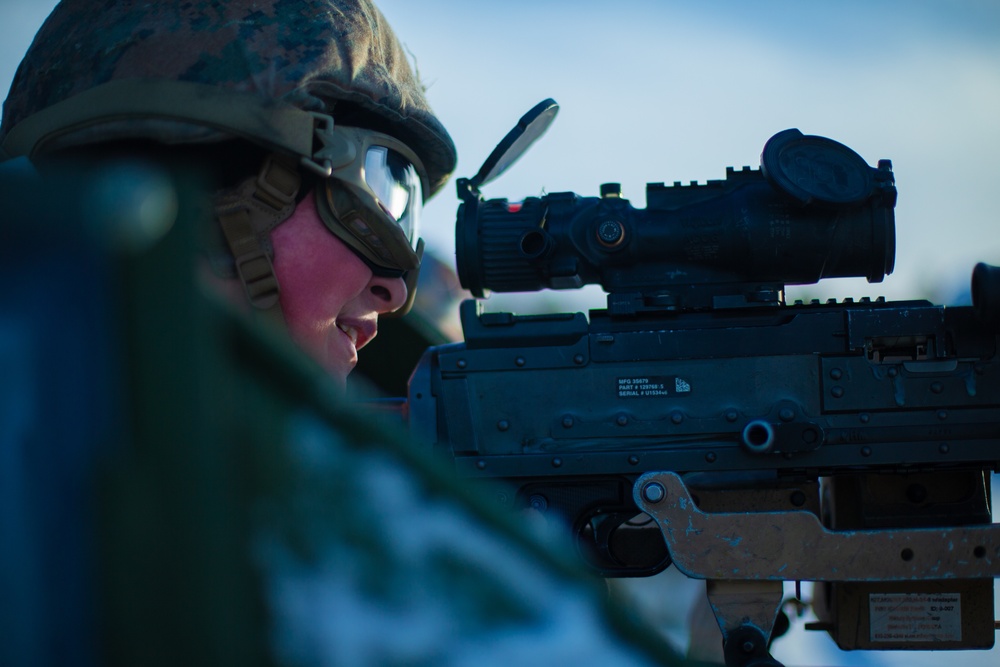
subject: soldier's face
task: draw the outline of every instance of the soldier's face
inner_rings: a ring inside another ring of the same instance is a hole
[[[293,214],[270,233],[274,249],[274,268],[281,290],[280,304],[292,339],[323,366],[343,385],[357,362],[357,352],[376,335],[378,315],[398,309],[406,302],[407,289],[403,279],[374,276],[370,268],[324,226],[316,209],[314,196],[311,192],[298,206]]]

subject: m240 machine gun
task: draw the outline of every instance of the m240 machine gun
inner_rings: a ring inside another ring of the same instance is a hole
[[[759,170],[729,170],[724,180],[688,185],[649,184],[646,210],[633,208],[614,183],[602,186],[600,198],[554,193],[517,202],[482,198],[479,187],[502,173],[547,126],[559,108],[548,99],[526,115],[473,178],[458,181],[457,261],[460,280],[475,295],[599,284],[608,292],[608,309],[582,313],[525,316],[482,312],[475,300],[461,305],[465,342],[429,349],[411,377],[407,408],[412,432],[451,459],[461,476],[504,482],[496,502],[513,510],[533,509],[559,518],[571,531],[582,558],[602,576],[648,576],[673,564],[689,577],[705,579],[729,665],[777,664],[768,651],[785,581],[816,581],[812,603],[818,622],[843,649],[988,649],[994,642],[993,578],[1000,574],[1000,527],[992,524],[990,480],[1000,461],[1000,270],[980,263],[972,274],[973,307],[943,307],[924,301],[784,302],[786,284],[810,284],[829,277],[862,276],[876,283],[893,269],[895,184],[888,159],[872,168],[850,148],[828,139],[786,129],[766,142]]]

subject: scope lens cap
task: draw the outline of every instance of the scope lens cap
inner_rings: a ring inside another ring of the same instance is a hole
[[[855,151],[840,143],[824,137],[803,135],[798,129],[788,129],[775,135],[765,144],[761,157],[761,172],[772,186],[805,204],[816,203],[839,205],[859,204],[870,196],[874,187],[873,170]]]
[[[531,145],[545,133],[559,111],[559,106],[553,99],[549,98],[539,103],[521,117],[517,124],[495,148],[471,182],[474,187],[479,187],[497,178],[522,156]]]

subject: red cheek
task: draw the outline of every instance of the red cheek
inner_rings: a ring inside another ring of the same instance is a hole
[[[339,308],[362,292],[371,278],[371,270],[350,249],[327,229],[316,211],[313,195],[303,200],[290,218],[272,230],[271,235],[275,251],[275,269],[283,294],[287,291],[290,300],[298,302],[305,298],[311,300],[320,300],[324,297]]]
[[[281,306],[289,332],[293,340],[336,376],[346,377],[354,362],[353,357],[341,359],[346,354],[339,346],[330,347],[331,338],[339,335],[333,324],[346,308],[355,308],[356,299],[366,291],[372,278],[371,270],[342,242],[328,230],[320,219],[310,194],[298,207],[291,217],[272,230],[271,237],[274,250],[274,266],[281,290]]]

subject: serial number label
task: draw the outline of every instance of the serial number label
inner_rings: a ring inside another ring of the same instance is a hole
[[[691,385],[687,380],[674,376],[637,376],[633,377],[617,377],[617,393],[619,398],[638,398],[684,396],[691,393]]]
[[[869,594],[870,616],[870,638],[872,642],[961,642],[961,595],[957,594]]]

